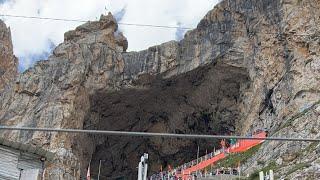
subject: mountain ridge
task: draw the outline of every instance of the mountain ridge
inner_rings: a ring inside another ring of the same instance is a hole
[[[272,135],[307,137],[317,137],[318,133],[314,128],[320,127],[319,121],[320,76],[319,41],[320,8],[315,0],[297,1],[252,0],[248,1],[234,0],[224,0],[207,13],[194,30],[188,31],[181,41],[172,41],[137,52],[125,52],[128,46],[126,38],[117,31],[117,24],[112,15],[102,16],[99,21],[86,23],[71,31],[65,33],[65,41],[57,46],[47,61],[41,61],[12,81],[12,88],[6,88],[1,96],[0,109],[1,125],[63,128],[120,130],[179,133],[237,134],[244,135],[257,129],[266,128]],[[143,139],[124,138],[71,134],[39,132],[13,132],[3,131],[0,136],[10,137],[10,140],[38,146],[56,154],[54,161],[47,163],[46,179],[71,179],[85,176],[88,163],[91,159],[94,174],[100,159],[108,159],[103,165],[103,176],[124,176],[134,179],[136,175],[136,166],[141,154],[147,151],[150,155],[150,172],[158,171],[160,166],[178,165],[194,158],[198,144],[204,148],[213,148],[218,142],[198,141],[165,140],[157,138]],[[276,176],[292,178],[318,178],[318,160],[314,152],[304,151],[311,144],[306,142],[297,144],[290,142],[265,142],[253,157],[243,164],[243,171],[249,174],[275,162],[277,166]],[[294,164],[306,163],[310,164],[287,175],[294,168]],[[307,32],[308,36],[299,36]]]

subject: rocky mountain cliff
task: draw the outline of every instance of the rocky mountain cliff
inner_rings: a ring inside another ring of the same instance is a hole
[[[319,137],[320,93],[320,30],[320,4],[315,0],[280,0],[223,0],[201,20],[196,29],[189,31],[181,42],[172,41],[137,52],[126,52],[128,41],[117,29],[117,24],[112,15],[102,16],[99,21],[86,23],[65,34],[65,41],[57,47],[47,61],[41,61],[12,81],[12,88],[6,88],[1,95],[0,108],[0,125],[42,127],[118,130],[180,133],[224,134],[245,134],[256,129],[267,128],[272,136],[311,137]],[[140,156],[144,152],[150,153],[150,172],[159,170],[160,166],[177,165],[196,157],[197,144],[204,151],[215,146],[217,142],[153,138],[148,139],[40,132],[15,132],[5,131],[0,134],[12,140],[37,146],[56,154],[55,159],[47,163],[46,178],[51,179],[73,179],[85,174],[88,163],[92,159],[93,174],[97,172],[97,166],[100,159],[104,159],[102,171],[104,177],[136,177],[136,166]],[[243,164],[244,173],[252,173],[263,168],[272,166],[275,170],[276,176],[297,179],[318,178],[320,163],[317,153],[320,149],[319,143],[275,142],[265,142],[253,157]],[[12,51],[6,51],[7,55],[4,61],[13,60]],[[7,28],[1,28],[1,32],[7,32]],[[0,64],[2,69],[9,69]]]
[[[4,89],[5,88],[11,83],[9,82],[13,82],[15,77],[18,75],[17,68],[18,59],[13,55],[13,49],[11,37],[10,29],[6,27],[6,25],[0,19],[0,95]]]

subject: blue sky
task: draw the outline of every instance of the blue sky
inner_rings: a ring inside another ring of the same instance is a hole
[[[125,23],[149,24],[173,26],[188,27],[194,28],[204,15],[216,5],[219,0],[0,0],[0,12],[4,14],[33,16],[50,17],[72,19],[95,20],[102,14],[105,14],[110,11],[115,15],[118,21]],[[82,23],[72,22],[64,22],[45,20],[23,19],[9,17],[2,18],[11,29],[12,36],[15,55],[19,58],[19,70],[23,71],[33,65],[35,61],[46,59],[56,45],[62,42],[64,32],[73,29]],[[127,38],[129,42],[129,51],[136,51],[145,49],[151,46],[175,39],[180,41],[186,31],[180,28],[176,29],[153,28],[149,27],[123,26],[120,25],[119,28]]]

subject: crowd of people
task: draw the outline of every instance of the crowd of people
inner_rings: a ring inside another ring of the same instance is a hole
[[[183,170],[187,169],[203,161],[203,160],[207,160],[222,153],[229,153],[233,148],[237,148],[242,141],[238,141],[235,139],[224,139],[220,141],[220,144],[221,148],[203,156],[197,159],[184,164],[174,169],[168,168],[168,171],[162,171],[162,168],[160,173],[155,174],[150,177],[150,180],[178,180],[181,175]],[[239,174],[239,169],[237,168],[219,168],[221,169],[216,169],[212,171],[209,173],[202,171],[192,172],[190,179],[194,179],[196,177],[212,176],[220,174],[237,175]],[[267,135],[268,131],[264,129],[259,129],[247,136],[250,137],[256,135],[262,132],[265,132],[267,137]]]
[[[194,172],[190,175],[189,176],[190,179],[196,179],[202,177],[207,177],[219,175],[225,174],[223,175],[239,175],[239,168],[226,168],[222,167],[214,170],[210,172],[206,172],[202,171]],[[154,175],[150,177],[150,180],[177,180],[181,179],[174,173],[166,171],[159,173]]]

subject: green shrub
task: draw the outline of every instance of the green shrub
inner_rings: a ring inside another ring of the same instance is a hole
[[[267,172],[270,170],[274,170],[275,171],[277,167],[277,166],[275,161],[271,161],[267,166],[261,169],[256,171],[249,176],[249,180],[254,180],[259,179],[259,173],[260,171]]]

